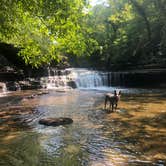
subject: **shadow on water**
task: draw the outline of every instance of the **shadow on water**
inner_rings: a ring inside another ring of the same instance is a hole
[[[116,111],[109,113],[103,110],[104,100],[104,92],[92,91],[80,91],[77,90],[73,91],[60,93],[55,92],[32,99],[24,100],[20,100],[15,103],[16,107],[13,110],[13,104],[4,109],[0,110],[1,115],[5,111],[7,115],[13,117],[17,114],[18,122],[24,121],[25,126],[21,123],[17,126],[13,127],[13,124],[9,124],[12,120],[1,122],[0,127],[4,129],[0,131],[0,159],[0,165],[9,166],[9,165],[18,166],[24,165],[41,166],[88,166],[97,166],[150,165],[157,165],[164,166],[166,163],[166,120],[166,97],[164,93],[158,92],[128,93],[123,93],[121,100]],[[47,127],[38,124],[38,119],[45,117],[61,117],[61,116],[73,118],[74,123],[70,125],[54,127]],[[22,111],[18,111],[19,106]]]

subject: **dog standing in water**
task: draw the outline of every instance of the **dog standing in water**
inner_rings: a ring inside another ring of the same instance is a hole
[[[121,91],[119,91],[118,95],[115,89],[114,94],[110,93],[107,93],[105,97],[105,107],[104,107],[106,110],[107,102],[111,103],[110,104],[111,109],[113,112],[114,108],[116,111],[118,104],[119,99],[120,101]]]

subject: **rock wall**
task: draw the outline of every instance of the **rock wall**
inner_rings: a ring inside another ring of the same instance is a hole
[[[153,69],[149,70],[132,71],[124,72],[111,72],[110,76],[109,76],[111,81],[110,82],[111,86],[116,86],[133,87],[152,87],[159,88],[166,87],[166,70],[162,69],[158,69],[152,70]]]

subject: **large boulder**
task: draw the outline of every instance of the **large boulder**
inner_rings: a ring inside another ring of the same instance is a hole
[[[39,124],[41,124],[49,126],[56,126],[69,124],[73,123],[73,120],[70,118],[61,117],[59,118],[46,118],[39,120]]]

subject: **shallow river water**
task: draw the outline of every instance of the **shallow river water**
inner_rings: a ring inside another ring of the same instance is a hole
[[[37,91],[22,91],[8,94],[0,98],[0,166],[87,166],[128,166],[151,165],[162,166],[166,165],[166,91],[162,90],[122,89],[122,96],[116,112],[109,113],[103,109],[104,101],[104,95],[107,91],[89,90],[72,90],[64,92],[62,91],[49,91],[49,94],[40,95],[30,98],[22,99],[23,97],[39,92]],[[73,119],[73,123],[68,125],[55,127],[49,127],[38,124],[38,120],[45,117],[68,117]]]

